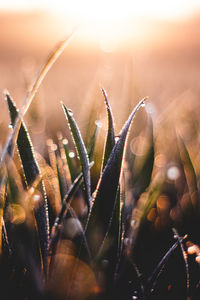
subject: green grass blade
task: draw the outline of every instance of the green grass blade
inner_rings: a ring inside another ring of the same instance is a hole
[[[66,212],[67,206],[71,199],[75,191],[76,191],[80,184],[82,180],[83,176],[82,172],[75,180],[70,188],[68,192],[65,196],[63,200],[62,206],[58,216],[57,217],[52,228],[50,241],[49,248],[50,249],[51,249],[53,244],[54,244],[54,240],[55,240],[59,225],[60,225],[63,219],[63,217]]]
[[[27,184],[27,187],[30,187],[40,174],[40,170],[36,160],[34,156],[34,152],[32,144],[27,130],[25,125],[23,121],[22,121],[17,140],[17,145],[23,167],[24,172]],[[48,207],[47,202],[47,198],[45,188],[42,180],[40,187],[42,194],[43,198],[39,207],[35,213],[36,221],[37,221],[40,244],[44,267],[44,271],[47,272],[48,266],[48,254],[49,232]],[[7,93],[6,98],[8,104],[12,126],[14,126],[17,116],[18,112],[16,107],[10,96]]]
[[[27,184],[29,186],[33,183],[39,174],[39,168],[37,163],[34,157],[33,147],[30,138],[24,123],[23,121],[22,124],[20,128],[19,135],[17,141],[17,145],[21,160]],[[10,96],[6,93],[6,98],[8,105],[11,121],[11,125],[14,126],[15,120],[17,117],[18,111],[13,101]]]
[[[0,256],[2,253],[2,248],[3,232],[3,219],[5,203],[6,189],[6,177],[4,177],[0,185]]]
[[[150,116],[148,116],[147,128],[147,132],[146,133],[149,145],[146,153],[141,160],[140,166],[139,169],[133,170],[133,174],[137,174],[133,177],[134,182],[133,183],[133,187],[135,191],[135,198],[138,199],[140,195],[144,192],[149,185],[151,181],[152,174],[154,163],[154,150],[153,131],[153,127],[152,120]]]
[[[66,117],[68,121],[68,123],[74,142],[80,161],[82,168],[83,177],[84,181],[85,188],[86,200],[89,210],[90,209],[91,203],[91,188],[90,175],[90,171],[89,160],[85,145],[83,140],[79,129],[73,117],[71,110],[67,109],[63,103],[62,105],[63,109]]]
[[[64,50],[68,45],[76,32],[75,30],[74,30],[71,35],[60,42],[56,47],[49,55],[46,61],[39,72],[34,82],[30,91],[27,95],[25,99],[22,107],[18,113],[17,117],[15,120],[15,124],[13,124],[13,131],[8,138],[7,142],[4,148],[3,149],[0,161],[0,170],[4,165],[5,163],[9,164],[8,163],[12,155],[9,153],[9,149],[11,146],[13,150],[21,125],[22,120],[32,102],[32,101],[45,77],[53,65]]]
[[[93,156],[95,146],[96,142],[100,127],[99,121],[96,121],[95,124],[96,125],[95,128],[94,132],[91,138],[88,146],[87,149],[89,160],[91,160]]]
[[[94,202],[87,226],[86,233],[87,238],[90,245],[92,253],[95,257],[107,233],[113,215],[113,211],[116,204],[116,199],[119,183],[123,158],[125,150],[125,146],[127,139],[129,129],[133,119],[136,113],[143,103],[144,103],[145,99],[140,101],[132,112],[124,126],[119,134],[119,138],[112,150],[110,157],[105,167],[101,178],[99,182],[95,193]]]
[[[190,294],[190,273],[188,261],[188,255],[186,250],[185,249],[182,237],[181,237],[176,229],[177,228],[172,228],[173,234],[174,232],[174,237],[178,239],[177,240],[179,243],[180,248],[182,253],[183,259],[185,265],[186,281],[187,296],[187,300],[189,300],[191,299]]]
[[[115,144],[115,136],[114,125],[114,121],[112,112],[108,99],[106,91],[102,88],[102,90],[104,97],[106,106],[108,121],[108,128],[106,142],[105,146],[103,162],[102,167],[102,171],[103,171],[107,163],[113,148]]]
[[[179,148],[180,156],[183,166],[186,179],[190,196],[193,207],[198,207],[198,187],[197,178],[189,153],[182,137],[177,133],[178,146]]]
[[[180,240],[175,242],[162,258],[150,276],[147,280],[147,283],[145,287],[146,293],[148,295],[150,295],[155,289],[159,278],[163,272],[171,256],[178,247],[181,241],[182,242],[185,238],[186,237],[181,237]]]
[[[68,148],[68,142],[65,138],[63,141],[63,146],[65,153],[67,164],[69,170],[71,181],[72,182],[76,179],[77,173],[77,171],[74,165],[74,158],[71,158],[69,153],[70,153],[69,149]]]

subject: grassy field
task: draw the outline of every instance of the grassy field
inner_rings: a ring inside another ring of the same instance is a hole
[[[0,291],[5,299],[71,299],[75,300],[94,299],[184,299],[198,300],[200,295],[199,256],[200,234],[199,163],[199,103],[200,87],[199,82],[200,66],[199,17],[179,23],[161,23],[149,22],[149,35],[125,45],[112,53],[103,52],[96,43],[81,46],[80,41],[75,37],[44,79],[25,116],[21,107],[27,91],[31,90],[34,79],[51,48],[62,36],[62,31],[57,35],[60,25],[45,15],[5,15],[1,14],[0,54],[1,90],[8,89],[2,96],[0,130],[1,151],[0,218]],[[24,117],[22,123],[19,117]]]

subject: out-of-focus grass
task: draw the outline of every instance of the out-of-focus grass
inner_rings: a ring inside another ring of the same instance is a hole
[[[199,71],[193,68],[189,76],[187,71],[193,66],[184,60],[186,52],[179,56],[175,50],[171,51],[166,45],[163,49],[161,46],[140,52],[135,47],[135,52],[128,51],[112,53],[101,53],[97,51],[92,55],[77,52],[69,48],[69,53],[57,64],[44,83],[42,92],[36,96],[34,105],[29,111],[25,120],[33,142],[31,143],[24,121],[21,125],[17,141],[18,153],[14,151],[14,157],[8,157],[9,164],[3,164],[1,169],[0,198],[1,220],[0,289],[9,300],[14,296],[18,299],[163,299],[177,299],[177,292],[180,297],[195,300],[199,299],[199,278],[198,267],[193,258],[187,256],[186,238],[196,244],[200,244],[199,226],[200,222],[199,182],[199,125],[197,95],[199,91],[196,75]],[[69,131],[63,125],[63,118],[57,112],[60,108],[57,101],[65,98],[63,108],[68,121]],[[8,103],[12,126],[18,113],[14,104],[7,93]],[[144,104],[141,100],[134,110],[136,99],[145,94],[151,95],[144,109],[136,112]],[[3,149],[6,135],[3,131],[8,124],[8,112],[1,125]],[[110,104],[105,90],[101,91],[97,84],[101,78],[103,86],[108,87]],[[65,107],[69,105],[73,108],[73,112]],[[96,125],[103,124],[96,132]],[[130,131],[133,116],[134,123]],[[16,88],[16,95],[21,93]],[[45,105],[40,103],[45,99]],[[52,137],[46,143],[47,137]],[[3,113],[5,102],[2,107]],[[103,104],[105,98],[105,109]]]

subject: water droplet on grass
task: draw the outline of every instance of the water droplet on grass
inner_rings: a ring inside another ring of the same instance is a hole
[[[52,144],[51,149],[53,150],[51,151],[56,151],[58,148],[56,144]]]
[[[40,199],[40,195],[39,194],[35,194],[33,197],[34,202],[38,202]]]
[[[145,107],[146,112],[151,115],[155,115],[156,114],[156,110],[155,105],[154,105],[151,103],[147,103]]]
[[[69,152],[69,157],[72,158],[74,158],[75,157],[75,153],[72,151]]]
[[[63,141],[63,145],[67,145],[68,144],[68,140],[67,139],[63,139],[62,143]]]
[[[73,116],[73,113],[71,109],[67,109],[69,115],[72,116]]]
[[[102,127],[102,124],[100,120],[96,120],[95,123],[96,126],[100,128]]]
[[[120,138],[120,136],[115,136],[115,142],[117,143]]]
[[[107,268],[109,264],[109,261],[105,259],[103,259],[101,263],[103,268]]]
[[[167,175],[168,179],[173,180],[174,180],[178,179],[180,175],[180,171],[178,167],[174,166],[170,167],[167,171]]]

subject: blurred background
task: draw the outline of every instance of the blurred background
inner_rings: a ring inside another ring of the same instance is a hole
[[[48,55],[59,41],[76,30],[73,39],[46,76],[25,118],[35,150],[48,159],[46,140],[53,139],[49,144],[55,146],[52,151],[59,152],[54,144],[58,142],[58,132],[62,133],[60,140],[70,136],[60,102],[63,101],[67,107],[71,108],[87,144],[95,129],[95,121],[99,119],[102,125],[93,157],[95,164],[91,171],[92,175],[92,193],[95,188],[101,166],[101,160],[107,124],[102,87],[107,91],[115,119],[116,132],[118,132],[137,102],[145,96],[149,97],[145,109],[141,109],[136,116],[127,149],[127,163],[124,163],[124,181],[127,188],[126,203],[128,207],[128,220],[136,236],[131,237],[133,241],[138,238],[137,248],[135,252],[144,273],[148,273],[170,247],[172,238],[171,226],[175,226],[183,236],[186,232],[194,243],[200,244],[199,230],[200,210],[199,194],[200,170],[199,136],[200,122],[199,114],[200,107],[200,0],[170,0],[166,1],[150,0],[104,0],[98,1],[92,0],[54,1],[38,0],[0,1],[0,108],[1,112],[0,125],[0,146],[4,145],[10,132],[8,111],[3,93],[6,88],[20,108],[40,68],[44,63]],[[145,191],[150,182],[151,207],[147,210],[144,225],[137,237],[137,227],[149,195]],[[172,273],[175,283],[177,278],[176,265],[172,263]],[[184,140],[177,141],[177,132]],[[191,166],[190,158],[194,165],[196,177]],[[70,149],[74,151],[71,141],[69,141]],[[184,142],[190,154],[188,158]],[[153,135],[151,120],[153,120]]]
[[[200,74],[200,0],[146,1],[123,0],[97,1],[85,0],[47,1],[43,0],[25,1],[9,0],[0,2],[0,86],[1,96],[0,100],[1,112],[0,128],[2,132],[1,139],[4,144],[8,131],[8,115],[3,94],[4,89],[8,90],[16,103],[20,107],[38,71],[50,52],[58,42],[77,28],[79,28],[70,44],[55,64],[45,79],[26,117],[28,127],[30,127],[36,147],[42,151],[44,144],[44,133],[47,137],[56,135],[57,131],[64,128],[64,117],[60,104],[61,100],[73,110],[81,128],[85,130],[88,124],[88,118],[100,119],[103,125],[101,131],[106,132],[106,118],[103,103],[102,86],[107,90],[116,121],[116,127],[118,131],[136,102],[145,96],[149,96],[147,109],[151,114],[154,120],[155,131],[169,128],[165,133],[165,143],[167,148],[170,142],[174,120],[181,131],[190,140],[194,133],[193,121],[198,122],[200,86],[199,82]]]

